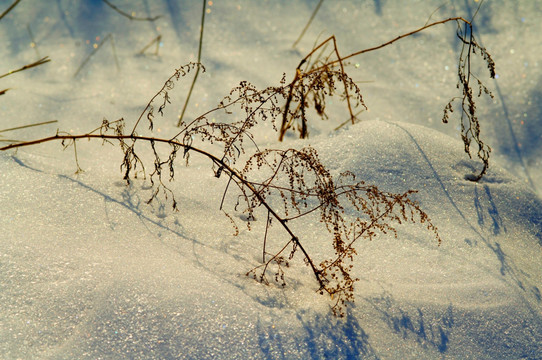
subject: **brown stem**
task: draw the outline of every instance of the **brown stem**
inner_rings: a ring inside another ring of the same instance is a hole
[[[387,42],[380,45],[362,50],[330,62],[324,65],[317,68],[311,70],[310,72],[315,72],[321,70],[326,66],[334,65],[352,57],[380,49],[406,37],[408,37],[424,30],[431,27],[442,24],[452,21],[461,21],[465,23],[470,25],[472,23],[462,17],[453,17],[428,24],[422,27],[405,34],[403,34]],[[328,38],[325,42],[329,41]]]
[[[47,56],[33,63],[29,64],[26,65],[18,69],[10,71],[7,73],[0,76],[0,78],[2,78],[15,73],[22,71],[41,65],[50,61],[52,60]]]
[[[316,266],[307,252],[298,239],[286,223],[288,222],[278,215],[265,200],[258,190],[241,174],[231,167],[223,160],[201,149],[186,145],[175,140],[170,140],[144,136],[128,135],[85,134],[81,135],[58,135],[26,142],[11,144],[0,148],[0,151],[5,151],[10,149],[39,144],[54,141],[85,139],[117,140],[122,141],[127,139],[144,141],[165,143],[181,147],[186,151],[190,151],[195,152],[207,157],[218,166],[223,168],[232,177],[236,179],[250,190],[261,204],[268,210],[269,214],[275,218],[282,226],[289,235],[291,239],[288,243],[293,242],[302,252],[307,262],[311,268],[320,286],[324,288],[325,284],[321,276],[321,272]]]
[[[182,125],[185,112],[187,108],[193,90],[199,74],[200,68],[198,67],[195,74],[188,93],[184,104],[182,110],[181,114],[179,117],[177,126],[179,127]],[[206,5],[206,0],[203,0],[203,6],[201,20],[200,31],[200,35],[198,49],[198,53],[197,62],[201,64],[201,58],[203,39],[204,25],[205,21]]]
[[[343,82],[345,90],[345,95],[349,112],[351,119],[352,124],[355,124],[355,116],[354,116],[350,102],[350,97],[348,93],[348,86],[346,82],[343,77]],[[333,46],[334,44],[334,50],[338,58],[341,70],[341,75],[344,76],[345,74],[343,63],[340,54],[339,54],[335,36],[332,36]]]
[[[0,16],[0,20],[10,12],[21,0],[16,0],[12,5],[8,7],[9,8],[5,10]]]

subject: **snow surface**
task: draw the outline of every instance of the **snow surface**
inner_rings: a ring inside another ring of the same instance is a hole
[[[383,235],[370,242],[359,242],[354,272],[360,279],[346,317],[340,320],[331,315],[329,298],[316,294],[317,284],[298,256],[286,274],[287,287],[264,286],[243,275],[260,261],[264,221],[258,213],[251,232],[245,226],[242,214],[232,213],[242,232],[236,237],[229,220],[218,209],[227,179],[215,179],[208,160],[192,155],[189,168],[179,163],[175,182],[170,183],[181,209],[174,213],[165,199],[147,206],[149,183],[139,179],[126,186],[118,169],[123,157],[118,148],[85,141],[77,142],[78,160],[85,172],[76,175],[73,151],[52,143],[0,153],[0,359],[542,359],[542,166],[542,112],[540,27],[541,1],[486,1],[477,17],[477,36],[497,62],[498,79],[486,83],[496,95],[494,100],[478,100],[483,137],[493,149],[489,174],[478,184],[464,179],[481,165],[464,154],[456,123],[440,124],[443,106],[455,93],[455,68],[460,44],[455,37],[455,25],[445,25],[353,60],[349,73],[360,83],[369,110],[361,115],[363,122],[335,132],[333,128],[347,117],[333,98],[329,121],[313,120],[308,141],[289,137],[282,146],[266,124],[254,133],[261,147],[316,147],[324,164],[335,174],[348,170],[385,191],[419,190],[415,197],[440,231],[442,245],[420,224],[398,226],[398,238]],[[129,126],[175,68],[196,58],[201,10],[201,1],[114,1],[117,6],[139,16],[164,15],[154,22],[129,21],[100,1],[23,1],[0,22],[0,35],[5,45],[0,50],[1,74],[49,54],[53,62],[0,79],[0,89],[12,88],[0,98],[0,130],[57,118],[58,123],[0,134],[0,139],[26,140],[53,135],[57,128],[77,135],[98,127],[104,117],[112,121],[124,116]],[[335,34],[342,55],[384,42],[433,20],[456,16],[472,17],[479,1],[326,1],[297,49],[291,47],[314,8],[316,1],[247,1],[213,1],[206,18],[203,62],[208,70],[198,80],[187,115],[193,117],[216,105],[240,80],[248,80],[260,87],[277,84],[285,71],[288,78],[316,40]],[[327,234],[314,221],[301,219],[295,226],[308,249],[317,255],[330,246]],[[176,95],[163,118],[157,119],[158,133],[172,135],[190,81],[187,77],[172,93]],[[112,33],[121,70],[116,69],[111,46],[106,42],[75,78],[74,74],[95,44]],[[135,54],[161,33],[160,56]],[[271,246],[279,246],[284,239],[277,233]],[[2,1],[0,11],[13,2]]]

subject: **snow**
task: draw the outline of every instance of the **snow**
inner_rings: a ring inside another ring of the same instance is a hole
[[[360,114],[363,121],[334,132],[333,128],[347,117],[336,98],[331,99],[329,120],[312,119],[309,139],[299,140],[291,135],[280,145],[268,123],[254,130],[260,147],[314,147],[332,174],[348,171],[385,191],[400,192],[411,190],[440,232],[441,246],[422,224],[405,224],[397,227],[398,237],[382,235],[370,242],[358,242],[354,273],[360,279],[345,318],[333,317],[329,299],[316,293],[318,285],[298,254],[286,274],[286,287],[261,285],[244,274],[259,263],[266,215],[258,213],[250,231],[229,197],[225,202],[241,231],[238,236],[219,207],[227,179],[215,179],[208,160],[193,154],[189,168],[178,162],[175,181],[170,184],[179,204],[179,212],[172,211],[166,198],[146,205],[151,193],[148,182],[140,179],[126,185],[119,170],[123,155],[117,147],[84,141],[77,142],[78,161],[85,172],[76,174],[73,149],[50,143],[0,153],[0,358],[13,359],[444,359],[542,359],[542,190],[539,21],[542,1],[514,2],[493,0],[484,2],[476,22],[478,39],[495,58],[499,78],[490,82],[481,67],[480,76],[495,94],[495,100],[478,99],[483,139],[493,148],[488,174],[478,183],[465,179],[482,165],[464,153],[455,118],[447,125],[440,124],[443,107],[455,93],[455,69],[459,48],[452,23],[354,59],[348,71],[361,86],[369,111]],[[28,140],[53,135],[57,129],[78,135],[97,128],[105,117],[111,121],[124,117],[129,128],[174,69],[196,59],[201,11],[200,1],[117,1],[113,4],[142,16],[164,15],[154,22],[129,21],[100,1],[20,2],[0,23],[2,74],[47,55],[52,62],[0,79],[0,89],[12,88],[0,98],[1,130],[56,118],[59,123],[0,133],[0,139]],[[299,61],[319,39],[335,34],[342,55],[382,43],[422,25],[442,3],[435,1],[326,1],[297,49],[291,47],[317,3],[306,1],[218,1],[208,5],[202,61],[208,70],[199,77],[187,115],[192,118],[214,106],[243,79],[262,87],[277,84],[284,71],[289,80]],[[302,235],[299,240],[317,256],[329,249],[329,235],[309,216],[293,225]],[[191,79],[190,75],[175,86],[173,102],[156,124],[159,134],[172,134]],[[431,16],[433,21],[459,15],[470,19],[479,1],[449,1]],[[75,78],[74,74],[87,55],[106,36],[112,33],[121,71],[117,71],[111,46],[107,41]],[[163,35],[158,56],[135,54],[159,34]],[[285,236],[277,231],[270,246],[280,246]],[[36,46],[32,47],[27,25],[32,30]],[[141,148],[142,157],[152,161],[150,153]]]

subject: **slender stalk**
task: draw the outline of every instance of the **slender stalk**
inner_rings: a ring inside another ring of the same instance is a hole
[[[47,56],[33,63],[29,64],[26,65],[18,69],[10,71],[7,73],[0,76],[0,80],[2,78],[18,72],[22,71],[41,65],[50,61],[52,60]]]
[[[10,12],[21,0],[17,0],[0,15],[0,20]]]
[[[267,215],[265,232],[264,237],[262,252],[262,263],[266,263],[266,246],[268,230],[270,225],[270,214],[268,211]]]
[[[138,55],[142,55],[147,49],[155,43],[156,43],[156,49],[154,55],[158,55],[159,46],[161,41],[162,36],[160,35],[159,35],[150,42],[142,49],[142,50],[138,52]]]
[[[328,66],[334,65],[343,61],[361,54],[377,50],[392,44],[397,41],[415,34],[424,30],[431,27],[442,24],[452,21],[461,21],[465,23],[470,25],[472,23],[462,17],[454,17],[427,24],[422,27],[405,34],[400,35],[393,39],[380,45],[362,50],[351,54],[336,60],[330,62],[325,65]],[[311,70],[310,72],[322,70],[323,66]]]
[[[309,20],[302,31],[298,38],[291,47],[295,48],[304,35],[306,31],[309,27],[320,8],[324,0],[320,0],[312,14]]]
[[[201,58],[203,38],[204,27],[206,8],[206,0],[203,0],[203,4],[201,21],[200,30],[200,34],[198,50],[198,54],[197,63],[201,63]],[[200,68],[198,67],[195,74],[182,110],[177,126],[180,127],[183,121],[184,115],[187,107],[194,87],[199,74]]]
[[[25,125],[12,128],[4,129],[0,130],[0,133],[5,132],[22,129],[31,127],[49,124],[58,122],[58,120],[53,120],[49,121],[37,123]]]
[[[37,57],[37,58],[41,58],[41,56],[37,46],[37,42],[36,42],[32,31],[29,24],[28,26],[27,24],[27,29],[29,36],[31,40],[31,47],[33,47],[36,53]]]
[[[347,83],[343,81],[345,92],[345,96],[347,104],[347,105],[351,119],[351,123],[354,124],[355,122],[355,117],[353,113],[350,101],[350,97],[348,91],[348,87]],[[333,36],[332,39],[334,46],[334,50],[338,59],[341,59],[340,54],[339,54],[335,36]],[[341,70],[341,74],[345,74],[344,68],[343,61],[339,61],[339,63]]]

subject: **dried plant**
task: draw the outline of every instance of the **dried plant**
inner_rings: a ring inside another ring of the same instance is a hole
[[[487,171],[489,164],[489,159],[491,148],[480,139],[480,124],[476,112],[475,96],[471,84],[471,80],[476,79],[478,90],[477,98],[484,94],[493,98],[494,96],[482,82],[482,81],[471,72],[471,55],[478,53],[487,64],[490,78],[495,78],[496,73],[495,64],[491,56],[484,47],[480,46],[475,39],[470,25],[462,27],[458,22],[457,37],[462,41],[462,49],[459,57],[458,70],[458,79],[457,88],[461,90],[461,96],[452,98],[444,108],[443,122],[447,123],[449,119],[450,113],[454,111],[453,103],[457,100],[461,101],[460,110],[461,137],[463,141],[466,153],[471,157],[471,153],[470,146],[473,141],[478,145],[477,157],[483,162],[483,167],[479,174],[468,178],[476,182],[481,179]]]
[[[490,79],[495,77],[495,64],[487,50],[478,44],[473,34],[472,22],[460,17],[454,17],[426,24],[422,27],[397,37],[381,45],[359,51],[342,57],[339,52],[335,37],[331,36],[313,48],[311,52],[301,60],[297,68],[293,80],[288,84],[289,89],[282,117],[282,122],[279,133],[279,138],[281,142],[289,129],[297,130],[300,138],[306,138],[308,134],[308,119],[306,110],[312,106],[322,118],[327,118],[326,111],[326,98],[332,96],[338,92],[341,100],[345,100],[351,123],[356,123],[357,117],[356,108],[367,109],[362,97],[361,90],[345,71],[348,59],[369,52],[377,50],[432,27],[450,22],[457,22],[457,36],[463,44],[458,63],[458,81],[457,88],[461,91],[461,95],[453,98],[446,104],[442,121],[447,124],[455,102],[461,100],[460,111],[461,134],[465,147],[465,152],[471,157],[470,145],[474,141],[478,146],[477,156],[483,162],[483,167],[479,174],[468,178],[474,181],[480,180],[487,171],[489,164],[490,147],[485,144],[480,137],[480,126],[476,111],[475,97],[472,87],[472,79],[476,80],[478,89],[478,97],[484,94],[494,97],[478,77],[471,72],[471,55],[478,53],[486,63],[489,70]],[[326,53],[326,49],[330,43],[333,49]]]
[[[180,153],[188,166],[192,153],[211,159],[213,172],[216,177],[226,176],[228,181],[219,207],[238,229],[229,211],[239,211],[247,215],[249,230],[256,210],[268,213],[262,243],[262,262],[246,273],[259,281],[268,284],[273,281],[282,286],[286,285],[286,269],[297,253],[311,270],[318,284],[318,291],[333,298],[332,311],[342,317],[346,305],[354,300],[354,287],[357,280],[352,271],[357,253],[356,246],[360,239],[371,240],[380,234],[397,234],[396,227],[406,222],[423,224],[434,236],[437,241],[441,241],[436,228],[417,202],[412,199],[413,189],[401,194],[388,193],[357,179],[353,173],[345,172],[334,178],[325,167],[314,148],[260,149],[253,138],[252,130],[264,122],[270,122],[281,140],[286,132],[296,124],[301,137],[306,137],[308,116],[305,110],[312,104],[320,116],[325,116],[326,98],[336,93],[339,85],[353,123],[355,119],[354,108],[365,107],[360,89],[345,71],[346,59],[383,47],[435,25],[456,21],[458,25],[458,35],[464,46],[459,58],[458,85],[463,94],[446,104],[443,121],[447,122],[455,100],[461,100],[462,137],[468,154],[472,140],[479,145],[478,155],[484,163],[484,170],[473,180],[478,180],[486,172],[490,149],[481,141],[471,79],[477,79],[480,94],[490,92],[471,71],[471,54],[478,52],[487,63],[492,78],[495,74],[495,65],[489,54],[474,40],[471,23],[461,18],[451,18],[430,24],[378,46],[341,57],[333,36],[318,45],[301,61],[291,82],[287,84],[285,74],[278,85],[259,90],[246,80],[239,83],[216,107],[189,121],[180,120],[179,131],[170,138],[152,136],[157,113],[162,116],[170,103],[170,94],[178,81],[192,71],[206,71],[200,63],[190,63],[177,69],[152,98],[136,120],[131,131],[127,131],[124,118],[113,121],[104,120],[98,128],[86,134],[76,135],[58,132],[52,137],[16,143],[0,148],[4,150],[52,141],[61,141],[65,148],[73,145],[78,172],[79,168],[76,144],[79,139],[100,139],[106,143],[118,143],[123,153],[121,169],[126,182],[141,174],[150,181],[152,190],[148,203],[164,198],[176,209],[177,205],[174,192],[166,185],[175,178],[175,165]],[[313,257],[306,246],[308,239],[293,230],[297,219],[315,216],[329,235],[331,252],[322,258]],[[152,171],[148,173],[136,147],[138,143],[146,143],[153,157]],[[278,235],[271,227],[281,227],[285,234],[277,250],[269,251],[270,237]],[[170,147],[167,158],[163,159],[156,148],[159,143]],[[222,112],[227,121],[216,122],[209,116],[215,112]],[[138,134],[145,117],[150,135]],[[226,195],[234,193],[235,204],[227,204]],[[331,54],[324,55],[327,44],[334,46]],[[234,116],[233,108],[243,116]],[[210,150],[206,144],[215,144]]]
[[[297,124],[297,129],[300,138],[308,138],[308,121],[306,109],[313,105],[319,116],[326,118],[326,103],[327,97],[332,96],[337,92],[337,83],[342,83],[341,99],[345,101],[353,124],[356,118],[353,109],[358,107],[367,108],[363,100],[360,88],[345,71],[345,65],[338,51],[335,37],[331,36],[315,47],[308,55],[303,58],[297,67],[294,78],[290,83],[283,113],[279,136],[279,141],[283,140],[286,132]],[[329,42],[334,46],[331,53],[325,56],[323,55]],[[322,50],[319,54],[315,56],[317,50]]]
[[[188,165],[193,154],[205,157],[211,161],[211,170],[217,178],[224,176],[228,179],[219,208],[238,230],[231,212],[237,211],[247,215],[249,231],[257,210],[266,214],[261,263],[248,270],[247,275],[265,284],[274,283],[285,287],[287,278],[286,270],[297,255],[312,272],[321,294],[328,294],[332,300],[331,308],[336,315],[345,316],[345,306],[354,301],[354,288],[357,281],[353,269],[360,240],[372,240],[380,234],[390,234],[397,237],[396,227],[406,222],[423,224],[440,245],[441,239],[434,224],[413,197],[414,189],[398,194],[382,191],[375,185],[367,184],[348,171],[335,176],[324,166],[315,148],[260,149],[252,134],[253,128],[269,121],[281,140],[290,129],[297,130],[301,138],[307,137],[309,116],[307,109],[312,107],[318,115],[325,118],[327,97],[338,95],[345,103],[352,123],[356,122],[357,110],[366,109],[360,88],[345,71],[348,59],[382,48],[434,26],[451,22],[457,22],[457,35],[463,45],[458,62],[458,88],[461,94],[448,102],[444,109],[443,122],[448,121],[456,103],[460,103],[461,132],[466,152],[470,155],[473,140],[478,146],[477,155],[485,165],[479,175],[472,177],[476,182],[487,172],[490,149],[480,138],[480,125],[476,112],[475,93],[472,88],[473,79],[477,82],[479,96],[491,93],[471,70],[472,54],[479,54],[486,63],[491,77],[495,77],[495,64],[486,49],[480,46],[473,35],[471,22],[459,17],[428,23],[422,27],[377,46],[341,57],[335,37],[331,36],[316,46],[300,62],[290,83],[284,74],[278,85],[260,89],[243,80],[214,108],[193,119],[179,118],[177,133],[169,137],[158,137],[153,134],[157,115],[163,116],[172,99],[170,95],[179,80],[191,73],[195,73],[183,113],[198,75],[206,69],[200,64],[205,8],[203,1],[198,61],[179,67],[151,99],[129,130],[124,119],[112,121],[105,119],[95,130],[77,135],[59,132],[52,136],[31,141],[17,142],[1,147],[1,151],[53,141],[60,141],[64,148],[73,147],[77,172],[82,171],[77,157],[77,144],[79,140],[99,139],[105,144],[119,145],[123,155],[120,167],[124,179],[127,183],[140,176],[149,181],[151,190],[148,202],[168,200],[174,210],[178,208],[175,194],[167,184],[175,179],[177,162],[180,157]],[[295,224],[302,219],[316,219],[329,239],[329,251],[315,257],[308,246],[311,237],[295,230]],[[105,41],[109,39],[116,59],[113,37],[108,34],[75,72],[75,77]],[[51,61],[47,57],[4,75],[0,78]],[[112,9],[134,20],[156,20],[152,18],[139,19],[129,16],[107,0],[102,0]],[[145,163],[139,153],[145,149],[152,155],[152,164]],[[220,112],[224,121],[216,122],[210,114]],[[158,145],[170,147],[166,156],[158,149]],[[17,0],[2,16],[18,4]],[[141,129],[146,123],[149,130]]]
[[[346,303],[354,301],[354,285],[359,279],[353,277],[351,272],[357,252],[354,244],[360,239],[371,240],[379,234],[391,233],[397,238],[396,226],[404,222],[423,223],[432,232],[440,244],[441,240],[436,229],[418,203],[409,197],[416,191],[408,191],[402,194],[395,194],[382,191],[376,186],[357,180],[354,174],[345,171],[335,179],[321,162],[315,149],[308,147],[300,149],[267,150],[256,153],[247,162],[242,172],[243,177],[247,179],[262,173],[269,174],[264,180],[257,182],[250,182],[251,187],[240,186],[245,206],[245,210],[251,219],[254,209],[280,198],[280,214],[267,209],[268,213],[264,238],[262,264],[247,273],[263,283],[269,283],[268,276],[285,287],[284,270],[297,252],[301,250],[305,262],[312,270],[319,284],[319,293],[328,293],[334,301],[332,308],[336,315],[343,316]],[[316,265],[314,260],[304,249],[299,238],[290,231],[287,224],[314,213],[330,235],[333,254]],[[268,230],[277,219],[281,226],[287,229],[290,239],[275,253],[267,254],[266,247]]]
[[[153,188],[149,203],[163,196],[176,209],[177,205],[173,191],[166,184],[174,179],[176,161],[180,153],[188,165],[191,153],[201,155],[211,160],[215,177],[228,176],[228,184],[225,188],[220,208],[237,227],[229,211],[241,211],[248,214],[248,227],[256,209],[263,209],[268,213],[262,247],[262,263],[246,273],[265,284],[272,278],[282,286],[286,284],[285,269],[297,253],[301,253],[304,262],[311,270],[318,284],[318,292],[329,294],[334,301],[332,308],[335,314],[343,317],[346,304],[354,300],[354,285],[357,280],[352,274],[356,242],[361,239],[371,240],[380,233],[396,233],[395,226],[405,222],[423,222],[440,243],[440,237],[427,215],[411,197],[414,191],[397,194],[385,192],[356,179],[352,173],[344,173],[335,179],[321,162],[315,149],[310,147],[283,150],[258,148],[251,133],[252,128],[267,120],[274,124],[284,114],[282,104],[290,95],[290,86],[282,79],[280,85],[259,90],[244,80],[213,109],[187,123],[182,122],[180,131],[171,138],[138,135],[142,119],[146,118],[149,131],[154,129],[156,112],[162,116],[170,101],[170,93],[178,80],[196,69],[206,70],[200,64],[190,63],[176,70],[149,102],[136,121],[131,131],[127,133],[124,119],[113,121],[104,120],[98,128],[86,134],[76,135],[58,132],[51,137],[0,147],[0,151],[52,141],[61,141],[65,148],[73,145],[78,172],[79,168],[76,144],[79,139],[100,139],[105,143],[118,143],[124,155],[121,165],[124,180],[129,182],[140,173],[149,180]],[[319,219],[330,236],[332,253],[321,259],[314,258],[303,245],[309,240],[295,233],[291,225],[299,218],[319,214]],[[273,224],[282,228],[286,238],[278,251],[267,253],[268,234]],[[147,175],[143,161],[136,151],[136,143],[146,143],[154,158],[151,172]],[[231,116],[233,107],[241,110],[244,115],[229,122],[215,122],[208,119],[209,114],[220,110]],[[171,147],[167,159],[161,159],[156,147],[159,143]],[[237,204],[226,204],[226,193],[237,192]],[[212,153],[204,148],[209,143],[222,146],[220,153]],[[238,166],[244,154],[247,159]],[[248,140],[251,144],[250,148],[245,144]]]

